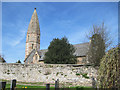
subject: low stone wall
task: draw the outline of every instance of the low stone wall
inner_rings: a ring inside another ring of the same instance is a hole
[[[91,86],[92,84],[91,85],[92,81],[91,78],[92,76],[96,78],[97,76],[97,70],[91,66],[80,66],[74,67],[77,65],[65,64],[30,64],[32,65],[24,64],[17,64],[7,63],[3,63],[1,64],[0,65],[0,79],[10,80],[15,79],[18,81],[25,82],[39,82],[50,83],[54,83],[55,81],[55,80],[59,79],[60,83],[64,83],[65,84],[66,82],[67,86],[69,84],[73,86],[75,85],[76,87],[76,85],[83,86]],[[86,74],[88,75],[85,75]]]

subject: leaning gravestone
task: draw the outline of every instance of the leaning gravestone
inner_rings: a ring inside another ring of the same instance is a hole
[[[15,90],[16,84],[16,79],[14,79],[11,81],[11,85],[10,90]]]
[[[6,84],[6,82],[0,82],[0,90],[5,90]]]

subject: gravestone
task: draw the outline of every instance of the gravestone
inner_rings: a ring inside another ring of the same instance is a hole
[[[50,84],[48,82],[46,85],[46,90],[50,90]]]
[[[96,88],[96,82],[94,77],[92,77],[92,88]]]
[[[6,82],[0,82],[0,90],[5,90],[6,84]]]
[[[55,90],[59,90],[59,80],[58,78],[55,82]]]
[[[16,84],[16,79],[14,79],[11,81],[11,85],[10,90],[15,90]]]

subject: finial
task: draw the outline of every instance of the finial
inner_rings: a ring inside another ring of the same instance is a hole
[[[33,9],[36,10],[36,8]]]

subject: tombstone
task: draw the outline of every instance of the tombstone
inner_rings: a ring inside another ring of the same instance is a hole
[[[6,82],[0,82],[0,90],[5,90],[6,84]]]
[[[50,83],[46,84],[46,90],[50,90],[50,84],[48,84]]]
[[[10,90],[15,90],[16,84],[16,79],[14,79],[11,81],[11,85]]]
[[[58,78],[55,82],[55,90],[59,90],[59,80]]]
[[[96,88],[96,82],[94,77],[92,77],[92,88]]]

